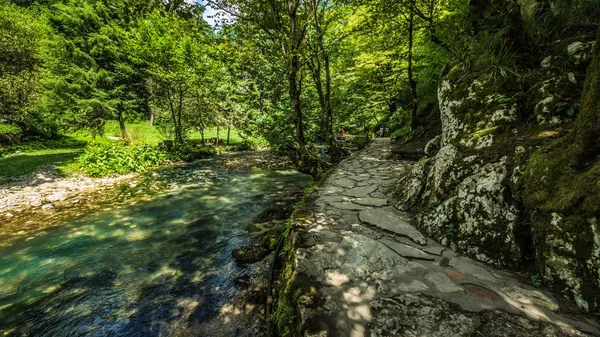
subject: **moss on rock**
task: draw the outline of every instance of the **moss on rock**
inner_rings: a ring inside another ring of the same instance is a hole
[[[600,242],[597,222],[600,217],[600,48],[595,48],[594,59],[588,70],[582,102],[582,111],[578,116],[573,131],[566,136],[537,151],[531,158],[523,179],[523,201],[531,217],[533,238],[537,255],[538,268],[548,284],[557,288],[571,293],[581,308],[596,312],[600,309]],[[600,30],[597,39],[600,41]]]

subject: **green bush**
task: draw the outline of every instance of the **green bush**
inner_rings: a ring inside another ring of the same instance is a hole
[[[16,126],[9,124],[1,124],[0,122],[0,144],[14,144],[20,141],[22,137],[22,134],[21,129]]]
[[[401,127],[395,130],[390,136],[390,138],[394,139],[398,139],[403,137],[409,134],[411,130],[410,125],[409,123],[405,124]]]
[[[169,162],[170,158],[168,154],[163,150],[157,147],[139,143],[135,144],[122,142],[117,143],[95,144],[88,147],[83,154],[78,159],[78,165],[82,171],[91,176],[98,177],[117,174],[123,174],[142,171],[148,168]]]
[[[169,151],[169,155],[172,161],[181,161],[190,162],[195,160],[202,159],[212,156],[216,154],[216,150],[212,147],[200,146],[202,147],[195,147],[191,145],[179,145],[174,147]]]
[[[258,149],[262,147],[263,148],[268,146],[269,144],[263,139],[250,137],[245,139],[240,143],[242,144],[237,145],[235,150],[240,151],[253,151]]]
[[[249,138],[245,139],[243,141],[237,148],[240,151],[250,151],[255,150],[259,147],[258,143],[255,139]]]

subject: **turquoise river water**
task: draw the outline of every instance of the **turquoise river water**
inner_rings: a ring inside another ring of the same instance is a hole
[[[44,219],[35,219],[43,225],[20,229],[19,235],[0,234],[0,336],[60,337],[65,336],[183,336],[188,329],[212,318],[236,289],[234,279],[244,273],[243,267],[237,266],[231,257],[231,249],[250,240],[246,227],[254,217],[269,206],[274,199],[311,184],[311,178],[293,171],[272,171],[228,172],[212,169],[209,163],[199,163],[156,170],[135,182],[119,187],[119,193],[99,202],[101,206],[88,213],[68,209],[60,222],[48,227],[43,226]]]

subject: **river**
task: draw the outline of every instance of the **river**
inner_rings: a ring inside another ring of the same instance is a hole
[[[14,224],[0,230],[0,336],[178,336],[195,335],[198,326],[214,317],[237,290],[234,280],[245,273],[245,267],[236,265],[231,256],[231,249],[251,241],[247,228],[253,218],[271,205],[274,199],[310,185],[312,178],[293,171],[268,171],[230,172],[212,168],[210,161],[201,162],[158,169],[133,182],[116,187],[84,212],[76,207],[61,212],[59,220],[39,218],[22,225]]]

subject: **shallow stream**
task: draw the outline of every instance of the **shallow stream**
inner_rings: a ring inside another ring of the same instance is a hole
[[[193,334],[193,327],[213,318],[236,290],[234,280],[244,273],[244,268],[236,265],[231,256],[232,248],[250,241],[247,226],[255,216],[265,209],[279,196],[288,194],[310,184],[311,178],[293,171],[271,171],[229,172],[212,169],[210,162],[198,162],[193,164],[159,169],[134,182],[119,187],[118,193],[111,194],[89,213],[83,213],[75,207],[62,211],[61,220],[49,227],[44,226],[44,218],[37,219],[23,228],[14,225],[0,231],[0,336],[180,336]]]

